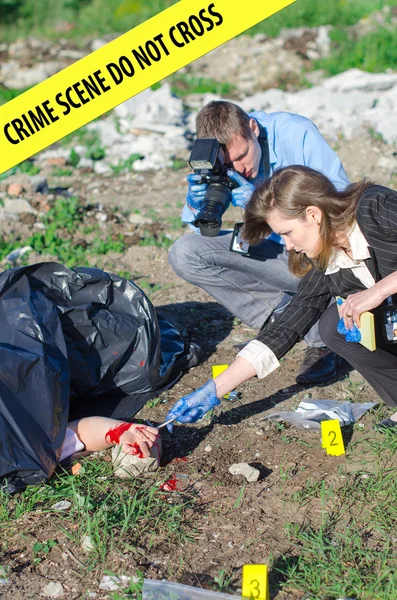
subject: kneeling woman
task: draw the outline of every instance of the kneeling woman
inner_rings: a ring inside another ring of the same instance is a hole
[[[203,387],[178,401],[167,416],[183,423],[196,421],[210,409],[220,403],[219,398],[253,376],[263,378],[279,366],[279,359],[299,341],[320,317],[320,334],[327,347],[344,358],[365,377],[386,404],[395,411],[379,426],[397,429],[397,345],[388,344],[372,352],[358,343],[347,342],[344,336],[337,332],[339,317],[336,303],[330,304],[332,297],[340,296],[346,299],[339,309],[348,330],[360,325],[360,315],[381,305],[388,298],[397,292],[397,191],[366,181],[350,185],[345,191],[338,192],[330,180],[318,172],[304,166],[291,166],[279,170],[255,191],[246,209],[243,237],[252,244],[258,243],[273,230],[282,236],[289,251],[289,266],[292,273],[302,277],[299,289],[281,316],[273,323],[265,326],[254,340],[243,349],[229,368],[213,380],[209,380]]]

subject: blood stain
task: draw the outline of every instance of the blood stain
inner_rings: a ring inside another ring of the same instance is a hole
[[[128,423],[124,422],[111,429],[107,432],[105,436],[105,440],[107,443],[118,444],[120,443],[120,438],[122,434],[129,430],[131,423]]]
[[[144,458],[141,448],[138,443],[134,442],[133,444],[129,444],[130,447],[132,447],[134,456],[135,455],[138,455],[139,458]]]
[[[174,462],[187,462],[187,458],[185,457],[176,457],[174,460]]]
[[[143,367],[145,364],[145,360],[141,360],[139,364],[140,367]]]
[[[163,491],[173,491],[177,489],[177,486],[178,482],[177,478],[171,478],[164,482],[160,485],[160,489]]]

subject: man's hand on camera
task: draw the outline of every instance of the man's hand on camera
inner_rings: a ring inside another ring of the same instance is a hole
[[[188,205],[192,208],[197,210],[200,209],[207,189],[208,185],[207,183],[197,183],[201,181],[201,176],[197,174],[190,174],[187,176],[188,188],[188,192],[186,197],[186,201]]]
[[[232,203],[234,206],[238,206],[245,209],[256,187],[251,183],[247,181],[244,177],[237,172],[229,169],[226,174],[240,186],[232,190]]]
[[[180,423],[194,423],[203,417],[211,409],[220,404],[220,400],[216,397],[216,388],[214,380],[211,379],[201,387],[190,394],[181,398],[168,413],[165,420],[175,419]],[[167,426],[170,432],[172,432],[172,423]]]

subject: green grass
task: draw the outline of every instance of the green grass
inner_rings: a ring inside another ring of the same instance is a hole
[[[54,25],[63,21],[74,23],[72,31],[62,32],[62,37],[72,38],[79,44],[83,45],[85,36],[91,38],[112,32],[125,32],[165,9],[175,4],[176,0],[107,0],[65,0],[55,3],[51,0],[7,0],[4,16],[9,15],[9,24],[3,17],[0,32],[3,42],[28,35],[42,35],[55,40],[59,38],[59,33]],[[352,25],[362,18],[386,5],[397,6],[397,0],[331,0],[327,2],[314,2],[310,0],[297,0],[297,1],[249,30],[249,34],[264,33],[270,36],[277,36],[281,28],[301,27],[305,26],[312,27],[328,24],[336,26],[347,26]],[[22,6],[12,13],[11,5],[17,7],[19,2]],[[6,0],[0,0],[0,15],[2,3]]]
[[[115,175],[119,174],[125,171],[131,171],[132,169],[133,163],[140,159],[144,158],[144,156],[138,153],[132,153],[127,159],[123,160],[119,160],[118,164],[116,165],[110,165],[112,170]]]
[[[4,86],[0,85],[0,105],[2,105],[12,100],[29,89],[31,89],[29,87],[24,89],[20,90],[5,88]]]
[[[15,238],[11,241],[2,236],[0,243],[0,260],[4,260],[5,256],[14,249],[22,245],[29,245],[38,253],[54,255],[59,262],[69,267],[87,264],[88,257],[94,255],[105,255],[111,252],[124,252],[125,245],[120,235],[114,240],[109,234],[105,237],[100,225],[96,224],[90,228],[90,232],[95,234],[92,242],[86,246],[76,244],[76,239],[84,239],[84,233],[87,229],[84,225],[84,219],[85,207],[77,197],[72,197],[68,199],[59,198],[55,201],[54,205],[42,219],[42,221],[46,227],[45,231],[37,231],[27,239]]]
[[[397,6],[397,0],[330,0],[327,2],[314,2],[311,0],[297,0],[297,1],[249,30],[249,34],[264,33],[272,37],[277,36],[282,28],[310,27],[317,27],[321,25],[329,25],[341,27],[350,26],[358,22],[360,19],[369,15],[373,12],[381,9],[385,6]]]
[[[61,470],[52,479],[49,485],[38,487],[29,487],[23,492],[10,498],[4,489],[0,487],[0,529],[6,547],[11,537],[24,529],[25,518],[32,519],[28,534],[17,542],[25,546],[26,560],[34,564],[52,560],[52,553],[57,546],[70,547],[80,558],[80,575],[88,574],[91,570],[107,563],[109,555],[130,554],[138,559],[159,545],[166,543],[183,543],[192,537],[193,529],[185,520],[185,509],[194,505],[194,498],[175,494],[166,503],[158,482],[151,479],[118,479],[113,476],[112,465],[96,455],[84,460],[84,475],[72,476]],[[62,500],[70,501],[72,505],[67,511],[55,511],[50,507]],[[85,554],[81,551],[80,546],[84,536],[89,536],[92,544],[92,550]]]
[[[361,438],[347,455],[348,464],[353,457],[361,461],[355,473],[346,472],[344,483],[338,485],[327,480],[317,481],[308,480],[304,488],[293,495],[292,499],[311,516],[303,524],[291,523],[286,526],[292,547],[290,553],[274,561],[272,577],[281,576],[283,591],[291,593],[298,591],[314,599],[333,599],[339,597],[349,597],[364,600],[394,600],[397,596],[397,555],[393,538],[397,525],[397,493],[396,464],[397,438],[393,433],[377,434],[371,432],[370,436]]]
[[[330,75],[335,75],[348,69],[353,68],[358,68],[370,72],[382,72],[391,67],[397,64],[397,54],[396,33],[385,28],[379,28],[376,32],[370,33],[357,40],[352,39],[345,30],[336,30],[331,32],[330,36],[333,41],[334,49],[330,57],[319,60],[314,63],[315,68],[323,69]]]
[[[182,73],[171,76],[171,91],[176,95],[180,97],[184,97],[190,94],[198,94],[213,93],[222,96],[232,96],[236,89],[236,86],[231,83],[225,82],[219,82],[211,79],[199,77]]]

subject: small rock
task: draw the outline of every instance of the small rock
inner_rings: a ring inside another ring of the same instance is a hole
[[[248,482],[255,482],[259,479],[260,471],[252,467],[247,463],[237,463],[229,466],[229,472],[233,475],[243,475]]]
[[[82,468],[83,468],[81,463],[75,463],[71,468],[71,474],[74,475],[78,475]]]
[[[112,170],[110,166],[103,161],[95,161],[93,167],[95,173],[101,175],[110,175],[112,174]]]
[[[397,160],[393,158],[383,156],[379,158],[377,165],[381,168],[391,172],[392,173],[397,171]]]
[[[51,158],[47,158],[47,165],[62,167],[66,165],[66,159],[62,157],[49,157]]]
[[[83,550],[84,551],[88,553],[92,551],[94,548],[94,546],[91,537],[87,535],[84,535],[81,542],[81,547]]]
[[[115,591],[121,588],[126,588],[132,583],[138,583],[140,578],[136,577],[131,577],[123,575],[119,576],[114,575],[108,576],[110,575],[104,575],[99,585],[99,588],[104,590],[111,591]]]
[[[255,434],[260,436],[264,435],[264,430],[260,428],[261,429],[257,429],[255,432]]]
[[[54,504],[50,507],[51,509],[57,511],[61,511],[68,510],[72,505],[72,503],[68,501],[64,500],[62,501],[60,501]]]
[[[137,213],[131,213],[128,217],[128,219],[129,223],[137,225],[146,224],[152,224],[153,223],[152,219],[143,216]]]
[[[122,451],[120,446],[117,445],[112,448],[112,460],[114,468],[114,475],[121,478],[128,478],[132,476],[134,477],[155,471],[159,468],[162,451],[161,437],[159,435],[157,440],[152,448],[150,456],[147,458],[141,458],[137,455],[128,454]]]
[[[7,585],[11,583],[11,581],[7,578],[7,574],[5,568],[2,566],[0,566],[0,586]]]
[[[62,584],[58,582],[51,582],[43,588],[41,594],[41,596],[43,596],[51,598],[57,598],[63,595],[64,591]]]
[[[206,445],[204,449],[205,452],[211,452],[212,450],[212,449],[211,445]]]
[[[4,211],[15,214],[21,214],[26,213],[37,214],[37,211],[35,211],[27,200],[23,199],[12,199],[6,198],[4,201]]]
[[[7,191],[8,194],[14,196],[18,196],[22,193],[23,189],[23,187],[21,184],[15,183],[11,183],[8,188]]]
[[[31,182],[33,192],[36,193],[47,194],[48,192],[48,183],[46,178],[39,174],[31,176],[30,177],[30,184]]]

